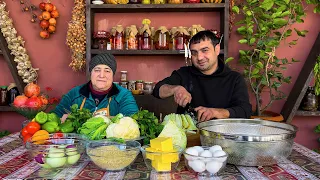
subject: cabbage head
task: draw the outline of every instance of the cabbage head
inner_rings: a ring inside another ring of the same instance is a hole
[[[184,130],[178,127],[174,120],[172,119],[168,119],[165,123],[165,125],[161,133],[160,133],[158,137],[172,137],[173,145],[175,145],[179,146],[184,149],[186,148],[187,142],[187,137]]]
[[[139,126],[137,122],[133,119],[130,117],[123,117],[118,121],[114,123],[110,124],[106,130],[106,137],[109,138],[113,137],[118,138],[126,139],[126,140],[139,138],[140,136]]]

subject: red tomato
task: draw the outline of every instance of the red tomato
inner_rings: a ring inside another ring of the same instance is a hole
[[[26,143],[26,141],[32,137],[32,135],[28,134],[27,135],[23,137],[23,142]]]
[[[57,133],[54,133],[53,138],[62,138],[63,137],[63,133],[59,132],[55,132]]]
[[[26,128],[29,134],[33,135],[34,133],[40,130],[41,126],[40,127],[39,123],[35,122],[31,122],[27,124]]]
[[[21,135],[24,137],[29,134],[29,133],[26,128],[25,126],[21,131]]]

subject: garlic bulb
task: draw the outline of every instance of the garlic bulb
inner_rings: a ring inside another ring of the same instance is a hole
[[[37,73],[37,69],[32,67],[31,62],[27,53],[27,51],[24,46],[25,42],[21,36],[17,36],[17,31],[14,27],[13,25],[13,21],[9,16],[9,12],[6,11],[6,3],[0,1],[0,28],[3,35],[8,45],[8,49],[12,52],[9,53],[14,56],[14,60],[17,64],[18,75],[21,77],[24,83],[28,83],[36,81],[38,76]]]

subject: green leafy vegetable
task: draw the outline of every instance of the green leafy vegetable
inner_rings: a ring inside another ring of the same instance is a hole
[[[70,120],[73,124],[73,126],[78,133],[78,130],[82,125],[84,123],[93,116],[89,109],[84,108],[80,110],[79,108],[78,110],[78,106],[79,105],[75,104],[71,106],[71,112],[68,116],[66,120]]]
[[[98,140],[103,139],[106,135],[106,130],[108,126],[109,125],[105,122],[104,118],[100,117],[93,117],[89,119],[84,123],[82,125],[78,130],[78,133],[86,135],[89,139],[94,140]]]
[[[150,112],[147,110],[141,110],[131,116],[132,118],[136,120],[139,125],[140,132],[140,136],[144,136],[144,144],[148,144],[150,143],[150,139],[153,139],[157,137],[161,132],[164,126],[160,124],[158,118],[153,114],[155,113]]]

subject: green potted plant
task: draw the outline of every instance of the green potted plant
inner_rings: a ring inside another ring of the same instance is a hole
[[[261,1],[257,0],[244,0],[232,7],[233,12],[234,12],[242,17],[236,24],[238,33],[242,37],[239,41],[243,49],[239,50],[240,55],[238,62],[244,67],[243,74],[248,82],[248,86],[255,96],[255,107],[253,113],[253,117],[258,116],[268,116],[267,111],[274,101],[283,99],[287,96],[280,89],[283,83],[291,83],[291,77],[283,74],[283,70],[286,70],[288,65],[298,61],[292,58],[291,60],[283,57],[277,57],[277,48],[284,43],[290,47],[297,44],[299,37],[305,37],[308,31],[292,28],[292,25],[296,23],[304,23],[303,19],[306,15],[302,2],[299,0],[265,0]],[[298,34],[297,38],[290,41],[286,41],[293,34]],[[268,99],[262,99],[262,94],[264,93],[268,94]],[[272,119],[269,120],[280,121],[284,119],[280,114],[280,118]],[[226,60],[231,60],[231,58]]]

